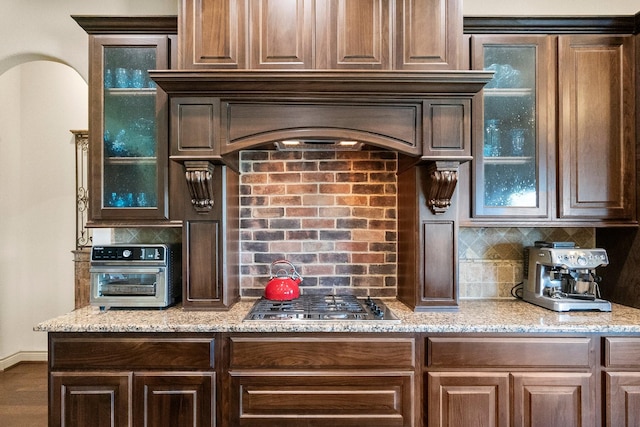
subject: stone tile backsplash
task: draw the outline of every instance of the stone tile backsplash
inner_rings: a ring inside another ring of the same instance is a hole
[[[532,246],[537,241],[573,241],[578,247],[590,248],[595,246],[595,228],[526,228],[506,227],[504,228],[461,228],[458,242],[459,264],[459,283],[460,299],[512,298],[511,293],[512,287],[523,280],[523,247]]]

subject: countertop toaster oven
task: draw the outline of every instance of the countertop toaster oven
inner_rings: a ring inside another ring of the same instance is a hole
[[[123,245],[93,246],[91,252],[90,277],[90,304],[104,310],[111,308],[165,308],[179,301],[181,296],[181,277],[180,248],[163,244],[121,244]]]

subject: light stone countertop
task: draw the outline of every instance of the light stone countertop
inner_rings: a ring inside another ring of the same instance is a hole
[[[612,303],[612,312],[580,312],[558,313],[518,300],[462,300],[458,311],[414,313],[403,304],[395,300],[383,300],[399,318],[401,322],[366,321],[242,321],[256,300],[243,300],[234,305],[229,311],[185,311],[180,305],[163,310],[135,310],[113,309],[101,312],[97,307],[85,307],[43,322],[34,327],[34,331],[51,332],[261,332],[291,333],[300,332],[412,332],[445,333],[597,333],[616,334],[640,334],[640,310]]]

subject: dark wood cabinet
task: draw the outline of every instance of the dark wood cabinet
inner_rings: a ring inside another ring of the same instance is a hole
[[[510,426],[510,399],[509,374],[497,372],[466,372],[429,372],[426,376],[425,390],[427,395],[426,406],[426,426],[433,427],[479,425],[490,427]]]
[[[216,382],[214,337],[205,335],[127,334],[80,334],[56,333],[49,335],[50,397],[50,426],[181,426],[216,426]]]
[[[604,412],[605,423],[606,427],[640,425],[640,339],[636,337],[629,337],[621,336],[603,338],[604,352],[604,359],[602,364],[604,368],[603,378]]]
[[[598,426],[595,416],[595,393],[592,385],[594,376],[590,373],[558,372],[548,372],[546,373],[512,373],[513,381],[513,425],[524,426],[531,425],[550,426],[573,426],[577,427],[586,426]]]
[[[359,336],[343,337],[339,335],[282,337],[273,335],[265,337],[245,336],[230,336],[229,341],[230,353],[229,426],[263,426],[267,425],[290,426],[308,425],[327,426],[360,426],[369,423],[388,426],[415,426],[417,417],[414,399],[417,389],[415,370],[415,340],[409,336]]]
[[[178,155],[170,159],[171,181],[170,191],[172,203],[170,212],[172,221],[182,223],[182,305],[185,310],[227,310],[240,299],[239,268],[239,174],[223,164],[211,162],[205,155],[204,159],[186,160]],[[195,151],[199,148],[187,147],[186,151]],[[184,147],[172,145],[177,152]],[[194,138],[193,143],[198,144]]]
[[[271,425],[358,426],[368,423],[389,426],[539,426],[552,427],[583,426],[636,426],[640,420],[640,337],[636,336],[606,336],[587,334],[520,334],[334,333],[62,333],[49,333],[49,426],[144,426],[258,426]]]
[[[133,377],[133,426],[164,426],[168,427],[181,426],[194,426],[211,427],[216,425],[215,418],[215,373],[211,372],[194,373],[190,372],[171,372],[169,373],[135,373]]]
[[[558,215],[559,219],[598,219],[624,222],[636,220],[636,183],[635,78],[635,49],[633,36],[587,35],[564,35],[558,37],[558,115]]]
[[[457,195],[447,201],[453,204],[444,212],[436,214],[429,209],[430,191],[436,185],[431,181],[437,181],[440,176],[445,181],[450,180],[455,184],[457,169],[456,163],[442,162],[438,171],[438,165],[421,165],[407,169],[398,174],[398,285],[397,298],[416,311],[447,309],[456,310],[458,305],[458,272],[457,241],[458,229],[456,201]]]
[[[396,0],[394,5],[396,11],[395,34],[395,69],[409,70],[442,69],[449,69],[454,70],[462,68],[463,58],[462,2],[447,0]]]
[[[517,426],[542,425],[550,427],[577,426],[596,426],[600,412],[596,408],[595,352],[596,341],[589,337],[530,337],[488,338],[460,337],[427,337],[425,388],[425,420],[429,427],[464,425],[482,420],[482,425],[493,426],[513,425]],[[558,358],[560,354],[571,355],[565,358]]]
[[[171,46],[176,43],[176,17],[164,17],[156,19],[123,17],[73,17],[89,35],[89,150],[88,161],[89,185],[88,224],[95,226],[130,226],[168,223],[168,147],[167,126],[168,122],[167,95],[147,76],[150,69],[170,69],[174,61]]]
[[[464,222],[475,225],[497,225],[516,221],[533,225],[549,223],[601,226],[635,225],[637,221],[636,206],[636,132],[635,45],[633,35],[585,34],[539,35],[509,34],[471,35],[471,60],[473,69],[512,67],[510,72],[520,79],[516,82],[496,74],[502,83],[490,82],[484,90],[484,108],[475,118],[475,142],[469,207],[463,205]],[[499,124],[502,149],[492,153],[487,134],[490,120]],[[514,158],[512,145],[514,128],[524,130],[525,149]],[[513,59],[517,49],[531,52],[534,65],[528,67],[523,59]],[[534,71],[534,84],[526,84],[525,72]],[[522,33],[522,28],[514,27],[513,32]],[[504,51],[504,56],[494,55],[495,51]],[[499,59],[513,61],[508,65]]]
[[[214,1],[183,0],[180,5],[180,69],[214,68],[261,69],[329,69],[410,70],[459,69],[462,35],[462,11],[458,0],[428,0],[424,1],[406,0],[332,0],[317,2],[310,0],[292,0],[284,1],[252,0],[248,2],[234,0]]]
[[[313,39],[315,27],[314,1],[310,0],[276,1],[261,0],[253,0],[249,2],[248,38],[251,44],[248,61],[250,69],[286,68],[291,69],[313,69],[315,44]]]
[[[554,80],[554,49],[551,37],[543,35],[472,35],[471,40],[471,62],[474,69],[492,68],[496,73],[494,79],[483,90],[484,101],[475,112],[475,144],[473,148],[474,160],[472,165],[473,187],[470,194],[472,218],[482,220],[502,220],[510,222],[523,220],[549,220],[553,215],[553,191],[549,191],[554,182],[555,167],[554,130],[555,113]],[[512,145],[512,134],[522,131],[522,151],[514,152]]]
[[[49,427],[81,427],[89,425],[96,426],[114,426],[122,427],[131,425],[129,396],[131,392],[132,374],[127,372],[117,372],[86,371],[82,372],[51,372],[49,384],[50,390],[49,415]]]

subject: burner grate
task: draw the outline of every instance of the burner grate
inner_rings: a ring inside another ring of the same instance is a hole
[[[263,298],[257,301],[247,316],[244,320],[399,320],[381,301],[369,299],[361,300],[352,295],[302,295],[301,297],[290,301],[274,301]]]

